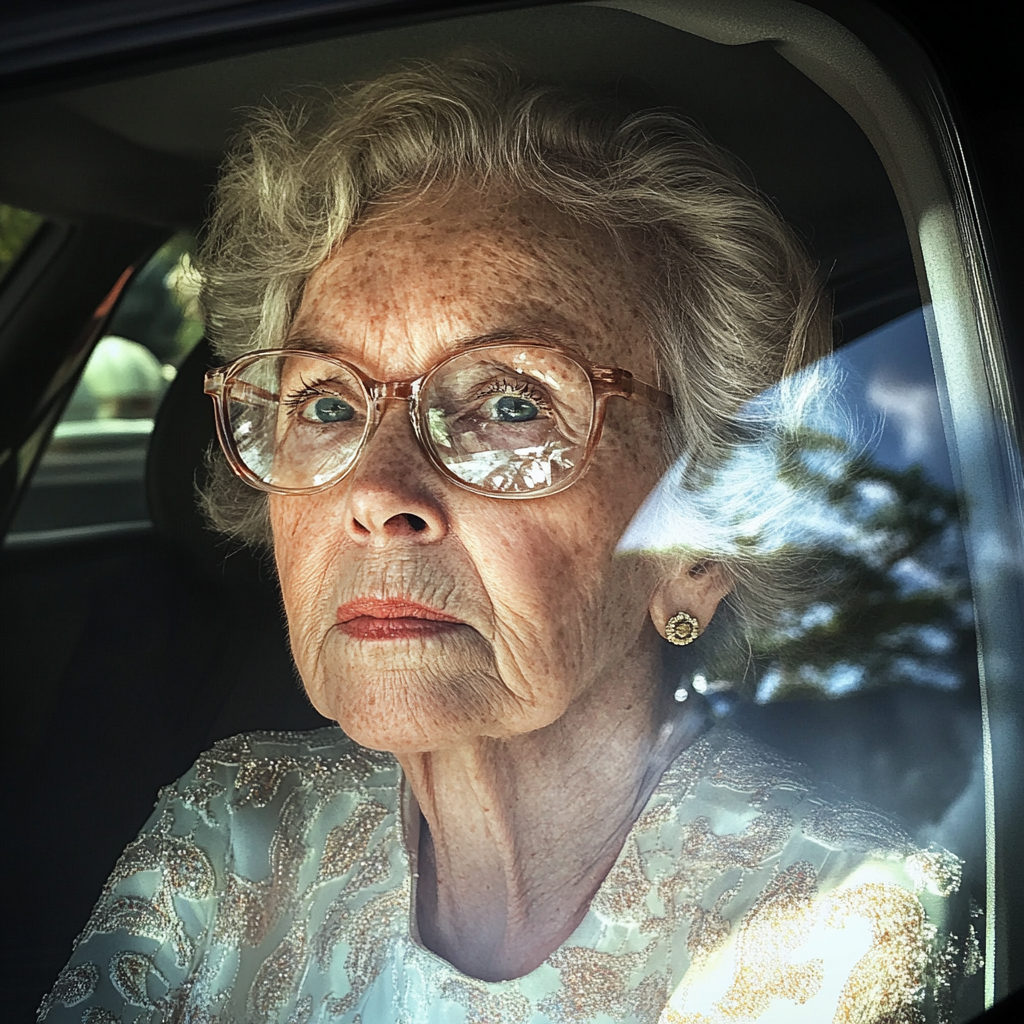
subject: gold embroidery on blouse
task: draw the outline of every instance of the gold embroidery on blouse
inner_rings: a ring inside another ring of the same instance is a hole
[[[332,796],[330,784],[317,791],[301,788],[294,789],[284,801],[279,825],[272,836],[269,852],[271,875],[267,880],[253,881],[233,873],[226,877],[224,895],[219,903],[214,933],[219,941],[232,941],[251,947],[258,946],[299,898],[298,874],[309,853],[306,833],[318,810]],[[362,811],[363,804],[358,805],[350,817],[351,827],[346,824],[332,831],[328,839],[336,833],[332,851],[327,846],[321,859],[321,871],[343,852],[342,846],[347,840],[356,843],[353,863],[365,849],[373,830],[387,812],[381,805],[373,803],[383,814],[374,810]]]
[[[158,1020],[185,1024],[229,1024],[215,1009],[224,993],[229,990],[235,979],[237,971],[229,971],[230,978],[221,977],[230,955],[224,948],[207,950],[180,984],[171,989],[156,1005],[161,1015]]]
[[[81,1020],[83,1024],[121,1024],[121,1019],[105,1008],[99,1007],[91,1007],[84,1010]],[[197,1024],[205,1024],[205,1021],[197,1021]]]
[[[803,1004],[819,992],[825,976],[825,963],[819,959],[798,960],[812,931],[820,922],[837,931],[848,927],[851,917],[865,920],[872,930],[869,947],[849,974],[836,1007],[832,1024],[897,1024],[922,1020],[920,1005],[933,936],[918,898],[898,885],[872,882],[818,896],[813,866],[800,862],[778,873],[744,919],[738,934],[732,984],[709,1013],[681,1012],[669,1007],[663,1016],[663,1024],[723,1024],[730,1021],[756,1020],[776,998]]]
[[[731,930],[731,924],[723,915],[723,910],[739,892],[742,886],[742,880],[721,893],[711,908],[707,909],[698,904],[692,908],[693,917],[687,937],[687,947],[691,957],[691,963],[700,966],[728,937]]]
[[[982,922],[983,912],[972,898],[969,905],[970,920],[967,936],[964,943],[963,972],[965,977],[971,977],[984,967],[984,957],[981,950],[978,932]]]
[[[678,810],[671,802],[667,801],[656,805],[645,811],[637,821],[636,830],[639,833],[657,832],[665,824],[675,819]]]
[[[804,835],[834,850],[844,849],[861,851],[870,854],[884,855],[890,853],[905,855],[915,849],[909,835],[894,822],[875,809],[852,803],[837,803],[818,806],[805,815],[801,827]]]
[[[918,891],[927,891],[939,896],[949,897],[960,889],[963,862],[959,857],[944,849],[931,847],[927,849],[913,851],[906,859],[906,868]]]
[[[157,969],[149,955],[135,951],[125,950],[114,954],[109,963],[109,976],[112,984],[117,992],[130,1003],[148,1009],[154,1009],[155,1005],[148,994],[148,985],[151,974],[166,990],[169,986],[167,981]]]
[[[204,899],[213,893],[215,882],[213,867],[206,853],[192,842],[167,834],[173,820],[167,816],[157,825],[158,830],[141,837],[128,846],[117,863],[78,942],[85,942],[98,933],[111,933],[121,928],[159,942],[171,941],[179,967],[186,965],[194,955],[195,946],[173,904],[173,896],[177,895],[190,899]],[[160,880],[153,896],[147,899],[130,896],[113,897],[114,890],[121,882],[143,871],[159,872]]]
[[[625,1006],[630,1009],[638,1021],[656,1024],[670,994],[667,978],[658,972],[647,977],[636,989],[634,993],[625,993],[623,1001]]]
[[[738,938],[737,960],[739,965],[731,988],[719,1005],[724,1017],[736,1019],[755,1018],[760,1015],[774,998],[784,998],[802,1004],[818,992],[823,979],[825,968],[819,959],[797,964],[790,963],[790,957],[807,939],[816,917],[813,901],[817,893],[815,868],[807,862],[798,862],[776,874],[747,915]]]
[[[842,928],[849,916],[859,917],[868,921],[872,931],[870,948],[853,969],[843,989],[834,1018],[834,1024],[858,1024],[862,1021],[899,1020],[898,1014],[912,1008],[922,993],[923,978],[928,966],[931,938],[919,900],[905,889],[891,884],[867,883],[831,894],[824,902],[823,915],[829,927]]]
[[[363,859],[373,833],[388,814],[388,809],[374,800],[365,800],[356,806],[344,823],[331,829],[327,837],[317,876],[319,881],[347,874],[356,862]]]
[[[307,994],[298,1001],[288,1018],[285,1024],[307,1024],[312,1016],[313,1008],[312,997]]]
[[[110,933],[122,928],[128,933],[151,939],[159,943],[164,941],[174,930],[167,912],[150,899],[134,896],[123,896],[115,899],[98,914],[94,926],[96,931]]]
[[[723,996],[711,1009],[711,1013],[680,1012],[668,1007],[662,1019],[663,1024],[722,1024],[733,1021],[756,1020],[773,999],[780,997],[803,1003],[819,990],[823,977],[823,965],[819,959],[793,965],[789,961],[790,955],[805,941],[813,925],[812,902],[816,890],[814,869],[810,864],[798,863],[776,873],[744,919],[738,931],[734,971],[731,984]],[[681,992],[684,998],[693,983],[684,983]]]
[[[633,838],[628,838],[615,864],[602,884],[591,904],[592,908],[610,918],[639,922],[644,921],[650,916],[646,904],[652,885],[644,871],[637,845]]]
[[[901,858],[917,892],[927,891],[946,898],[959,890],[963,861],[947,850],[938,848],[917,849],[908,833],[880,812],[871,808],[849,802],[819,806],[805,816],[801,826],[804,835],[832,849],[857,850],[868,854]]]
[[[374,851],[365,857],[361,866],[350,884],[352,889],[356,891],[364,891],[385,881],[390,877],[392,869],[389,853],[389,847],[401,842],[398,825],[394,824],[391,829],[392,839],[390,843],[386,839]]]
[[[336,921],[332,938],[335,942],[344,941],[350,946],[345,965],[350,991],[339,1002],[343,1012],[354,1006],[383,970],[388,952],[388,940],[407,927],[411,895],[410,882],[406,878],[399,887],[371,898],[346,919],[340,918]]]
[[[370,886],[386,881],[391,875],[391,863],[388,854],[388,846],[401,841],[398,825],[394,822],[384,835],[384,840],[376,850],[368,856],[359,871],[349,880],[340,893],[328,907],[325,915],[313,938],[313,954],[322,971],[328,970],[334,949],[341,941],[347,941],[354,917],[353,899],[362,896]],[[367,840],[383,819],[374,814],[362,817],[362,828],[367,834]],[[384,942],[387,930],[376,936],[377,941]],[[365,905],[355,916],[367,912]]]
[[[267,733],[245,734],[221,741],[199,758],[196,764],[196,775],[200,781],[210,779],[218,766],[237,767],[234,802],[237,807],[249,804],[258,807],[267,806],[274,798],[286,774],[297,773],[300,787],[342,775],[350,786],[366,781],[377,769],[395,765],[391,755],[348,744],[343,751],[336,751],[337,739],[332,735],[324,747],[329,753],[323,757],[312,754],[267,756],[255,753],[252,746],[256,742],[300,740],[309,747],[310,736],[299,733]]]
[[[699,859],[702,865],[706,865],[708,872],[716,875],[731,866],[753,868],[761,864],[769,857],[781,851],[788,839],[794,822],[791,815],[785,808],[777,807],[759,815],[750,821],[744,831],[736,834],[717,835],[711,828],[709,818],[702,816],[697,818],[684,829],[681,848],[684,856]]]
[[[810,792],[814,787],[796,764],[787,760],[772,750],[744,737],[734,734],[731,741],[715,757],[709,779],[713,784],[740,793],[750,794],[754,805],[765,802],[773,790],[800,793]]]
[[[237,947],[256,947],[269,929],[264,911],[267,901],[267,883],[254,882],[230,871],[225,877],[223,890],[217,904],[212,937],[215,942]]]
[[[792,824],[792,816],[784,808],[774,808],[752,819],[741,833],[719,835],[711,829],[709,820],[702,815],[684,827],[680,839],[681,848],[674,872],[660,880],[658,891],[673,920],[679,925],[692,917],[687,944],[693,954],[705,957],[728,935],[730,928],[727,921],[721,916],[733,893],[738,892],[745,878],[745,870],[756,869],[781,852],[787,842]],[[725,893],[720,893],[708,907],[708,890],[723,878],[729,883]]]
[[[221,784],[210,779],[194,780],[184,785],[177,794],[185,805],[197,811],[207,823],[211,823],[213,819],[212,801],[225,792],[225,787]],[[161,798],[165,792],[161,791]]]
[[[528,1024],[532,1014],[531,1001],[518,992],[508,990],[497,992],[488,991],[487,984],[465,976],[452,974],[442,978],[437,988],[443,997],[465,1010],[465,1024]]]
[[[294,992],[294,986],[302,970],[306,957],[306,922],[300,919],[294,922],[285,937],[259,967],[250,989],[246,1003],[248,1024],[262,1024],[273,1019]]]
[[[617,1020],[625,1019],[631,1012],[630,1004],[633,994],[629,983],[631,975],[642,970],[648,958],[643,952],[618,955],[581,947],[566,946],[556,951],[545,961],[559,971],[562,986],[560,991],[542,1000],[537,1008],[559,1022],[583,1022],[603,1013]],[[664,1000],[664,983],[660,998]]]
[[[702,736],[682,752],[663,774],[654,792],[654,796],[668,796],[675,802],[686,796],[705,772],[707,762],[713,753],[713,749],[707,738]]]
[[[70,1007],[78,1004],[93,994],[99,979],[99,970],[97,964],[88,961],[75,965],[68,964],[61,971],[51,991],[43,1000],[38,1012],[41,1018],[55,1004]]]

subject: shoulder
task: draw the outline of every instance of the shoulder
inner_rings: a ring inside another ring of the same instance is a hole
[[[831,885],[870,863],[904,888],[941,897],[949,896],[959,885],[961,860],[940,847],[922,849],[899,822],[881,809],[846,798],[843,794],[815,780],[812,770],[735,729],[717,725],[692,745],[667,771],[655,795],[662,817],[673,816],[683,824],[698,824],[713,834],[732,834],[732,847],[739,854],[743,835],[761,855],[813,862],[820,886]]]
[[[253,879],[272,873],[274,856],[280,859],[283,843],[292,859],[304,857],[308,844],[322,839],[320,833],[332,826],[343,827],[353,816],[361,822],[372,807],[375,821],[397,816],[401,774],[393,756],[359,747],[335,726],[308,732],[250,732],[222,740],[200,755],[190,770],[159,793],[154,810],[137,838],[125,849],[104,889],[105,895],[142,873],[153,872],[175,879],[179,862],[194,865],[186,874],[208,880],[194,895],[201,898],[217,897],[229,883],[229,876],[244,868]]]
[[[334,726],[306,732],[265,731],[244,733],[219,741],[199,757],[191,769],[174,784],[161,791],[161,799],[187,806],[206,818],[227,809],[237,812],[245,808],[255,810],[278,806],[293,793],[314,791],[321,797],[334,793],[346,792],[356,797],[391,795],[388,804],[396,800],[400,773],[393,755],[361,747]]]
[[[126,847],[104,889],[104,897],[142,873],[153,872],[176,881],[179,875],[193,880],[179,894],[208,899],[224,888],[228,865],[244,855],[266,859],[273,837],[285,826],[299,834],[324,815],[336,822],[343,822],[362,805],[372,804],[385,814],[398,808],[399,770],[392,756],[360,747],[335,727],[306,732],[252,732],[224,739],[199,756],[192,768],[176,782],[161,789],[151,816],[136,839]],[[148,888],[164,884],[153,880]]]
[[[255,732],[224,739],[202,754],[182,778],[162,790],[148,823],[120,856],[79,939],[73,957],[40,1007],[40,1018],[83,1021],[82,1011],[104,1008],[95,1019],[121,1019],[127,1005],[147,1007],[157,1019],[179,1019],[178,998],[208,998],[210,1005],[231,998],[232,985],[222,988],[198,966],[212,949],[226,964],[244,948],[258,946],[295,913],[301,888],[329,882],[353,870],[372,839],[397,817],[399,771],[392,756],[359,747],[334,726],[305,733]],[[165,994],[154,1002],[151,993],[160,990]]]
[[[960,859],[940,848],[922,849],[899,821],[881,809],[846,797],[840,792],[815,780],[811,770],[738,731],[720,727],[709,734],[709,744],[715,752],[708,758],[705,793],[717,792],[720,801],[728,794],[748,802],[751,808],[765,814],[774,809],[784,810],[791,825],[790,843],[799,847],[802,856],[818,864],[823,884],[826,876],[846,873],[861,863],[888,864],[890,879],[917,893],[927,892],[944,898],[956,890],[960,879]]]
[[[688,936],[693,965],[670,1004],[674,1013],[702,1013],[715,1022],[741,993],[764,1011],[777,998],[794,1001],[792,1021],[831,1020],[836,1013],[867,1013],[867,1020],[919,1007],[940,948],[940,933],[946,917],[946,900],[959,886],[960,861],[942,849],[921,849],[902,826],[881,810],[851,801],[815,781],[809,770],[737,731],[717,726],[701,738],[663,781],[663,819],[678,822],[673,837],[676,869],[688,904],[697,908]]]

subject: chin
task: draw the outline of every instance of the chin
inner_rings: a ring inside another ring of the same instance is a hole
[[[346,680],[343,686],[322,679],[319,685],[306,688],[312,703],[321,714],[335,721],[351,739],[365,747],[395,753],[423,753],[457,746],[482,737],[500,737],[531,730],[534,726],[526,722],[516,699],[493,674],[478,671],[450,675],[437,672],[394,670],[364,676],[351,672],[333,678]]]

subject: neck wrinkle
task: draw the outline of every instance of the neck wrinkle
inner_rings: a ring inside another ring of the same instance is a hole
[[[554,728],[546,759],[535,740],[483,740],[463,749],[403,758],[403,827],[413,878],[410,929],[414,939],[467,974],[490,982],[521,976],[538,966],[576,930],[666,769],[707,727],[701,709],[676,706],[672,722],[627,736],[624,729],[605,731],[603,743],[559,745],[558,728]]]

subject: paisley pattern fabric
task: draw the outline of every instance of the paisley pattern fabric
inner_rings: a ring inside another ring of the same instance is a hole
[[[40,1008],[40,1020],[89,1024],[249,1024],[335,1022],[370,1024],[569,1024],[696,1024],[924,1021],[935,1014],[934,988],[949,957],[942,933],[945,900],[958,887],[959,861],[943,850],[918,850],[901,829],[875,810],[825,799],[799,768],[734,731],[716,726],[684,751],[662,778],[577,930],[540,967],[519,979],[489,984],[464,975],[417,942],[413,917],[415,873],[403,834],[402,775],[392,756],[358,748],[334,727],[301,734],[265,733],[238,736],[214,746],[177,784],[162,791],[152,818],[115,866],[70,961]]]

